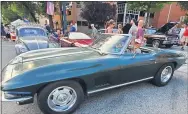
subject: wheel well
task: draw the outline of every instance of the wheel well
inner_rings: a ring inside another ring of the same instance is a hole
[[[79,78],[74,78],[70,80],[72,80],[78,82],[81,86],[83,90],[85,95],[87,94],[87,87],[85,82],[83,82],[85,81]]]
[[[174,64],[174,68],[178,67],[177,66],[177,62],[171,62]]]
[[[83,90],[85,95],[87,94],[87,88],[85,82],[82,79],[79,79],[79,78],[68,79],[69,80],[75,81],[78,82],[81,86]],[[37,94],[39,94],[42,89],[45,88],[48,85],[52,83],[48,83],[40,87],[35,93]],[[53,83],[53,82],[52,82]]]

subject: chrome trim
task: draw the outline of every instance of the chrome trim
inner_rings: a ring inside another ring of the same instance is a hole
[[[115,88],[127,85],[139,82],[151,79],[155,78],[153,77],[147,77],[149,78],[145,78],[143,79],[130,82],[117,85],[112,86],[105,88],[100,89],[87,92],[89,93],[87,94],[90,94],[102,91]]]
[[[26,96],[21,98],[13,99],[6,99],[4,94],[5,93],[1,91],[2,96],[1,97],[1,101],[4,102],[22,102],[33,99],[33,97],[31,96]]]
[[[30,59],[23,60],[23,62],[26,62],[34,60],[42,59],[46,58],[57,57],[65,55],[71,55],[81,53],[92,52],[94,51],[83,51],[81,52],[66,53],[64,54],[52,55],[48,56],[38,57]]]

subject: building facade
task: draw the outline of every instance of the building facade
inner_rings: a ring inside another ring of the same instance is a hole
[[[175,21],[180,22],[178,21],[183,21],[183,17],[186,15],[186,11],[181,10],[180,6],[176,4],[178,3],[174,2],[171,4],[164,5],[166,6],[160,11],[155,13],[154,18],[154,20],[152,24],[154,27],[158,28],[165,24],[166,23],[171,21]]]
[[[150,13],[149,25],[151,25],[157,28],[161,27],[163,25],[168,22],[173,21],[178,21],[176,22],[183,21],[187,12],[182,10],[181,9],[179,5],[177,5],[177,2],[173,2],[172,4],[166,4],[163,9],[159,11],[154,13]],[[118,12],[117,21],[119,23],[124,23],[122,24],[129,23],[132,18],[137,19],[135,20],[139,20],[141,19],[145,21],[146,13],[143,11],[131,10],[127,7],[127,3],[125,2],[117,2],[118,9],[117,14]]]

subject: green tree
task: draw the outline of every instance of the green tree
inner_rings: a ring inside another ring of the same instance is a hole
[[[184,1],[180,1],[178,2],[177,2],[179,6],[180,6],[182,10],[187,10],[188,12],[188,2]]]
[[[172,2],[165,2],[161,1],[161,2],[156,1],[158,2],[154,1],[129,1],[131,2],[126,2],[128,3],[128,7],[131,9],[135,10],[144,11],[147,13],[145,24],[147,27],[148,25],[149,15],[147,14],[151,13],[158,11],[159,11],[163,8],[165,4],[168,4]]]
[[[182,10],[188,11],[188,2],[184,1],[180,1],[176,3],[181,7]],[[184,21],[184,23],[188,23],[188,14],[187,12],[186,17]]]
[[[116,6],[114,5],[110,5],[109,3],[101,2],[97,1],[99,2],[84,2],[84,7],[81,9],[82,11],[80,15],[81,17],[85,19],[90,23],[103,23],[109,19],[112,18],[110,19],[114,19],[116,15]]]
[[[18,17],[20,18],[24,16],[28,17],[31,20],[35,22],[37,22],[38,21],[36,17],[36,14],[40,15],[44,15],[45,13],[45,2],[17,2],[17,1],[15,2],[11,1],[10,3],[9,1],[7,2],[3,1],[1,6],[2,6],[2,13],[3,21],[10,22],[14,20],[15,20],[16,16],[18,19]],[[10,15],[12,14],[13,16]]]

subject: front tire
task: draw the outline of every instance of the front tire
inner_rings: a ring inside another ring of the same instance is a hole
[[[38,95],[38,105],[41,110],[44,114],[68,114],[74,112],[79,105],[80,105],[84,98],[84,93],[82,88],[79,83],[78,83],[74,81],[60,81],[62,82],[58,82],[50,84],[43,89]]]
[[[172,63],[168,63],[164,65],[159,69],[159,70],[152,81],[153,84],[159,87],[167,85],[168,83],[171,79],[173,75],[174,71],[174,64]]]

